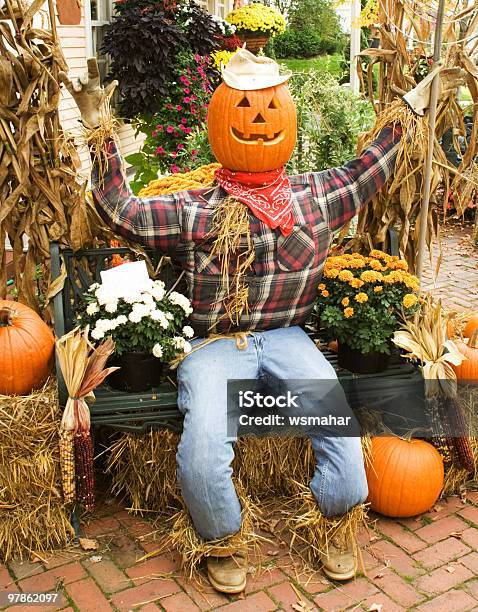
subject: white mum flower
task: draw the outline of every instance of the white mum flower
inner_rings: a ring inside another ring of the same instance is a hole
[[[114,320],[117,326],[122,325],[127,323],[128,319],[125,315],[120,315]]]
[[[156,309],[151,311],[149,315],[152,320],[159,322],[161,326],[163,329],[167,329],[169,325],[169,322],[167,317],[163,311]]]
[[[99,308],[96,302],[92,302],[94,303],[91,303],[87,306],[86,311],[88,315],[93,315],[99,312]]]
[[[116,312],[118,305],[118,301],[116,300],[112,300],[105,305],[105,309],[108,313],[112,313]]]
[[[96,323],[96,325],[95,329],[97,329],[103,332],[106,332],[112,329],[112,324],[111,320],[107,319],[99,319]]]
[[[170,312],[167,312],[165,315],[167,319],[171,321],[172,320],[174,319],[174,315]]]
[[[182,330],[182,332],[186,338],[192,338],[194,335],[194,331],[192,327],[188,326],[184,326]]]
[[[177,292],[172,292],[169,296],[170,301],[175,304],[181,307],[187,315],[191,314],[192,310],[191,308],[189,299],[185,296]]]
[[[184,344],[183,348],[183,352],[186,354],[190,353],[192,349],[192,345],[187,341],[185,341]]]
[[[100,284],[96,282],[89,286],[88,292],[95,292],[100,286]]]
[[[130,321],[134,323],[139,323],[143,317],[134,311],[132,311],[129,315],[128,317]]]
[[[160,301],[164,298],[165,292],[165,286],[163,282],[161,281],[155,281],[151,290],[151,294],[156,300]]]
[[[91,332],[91,334],[92,338],[96,340],[102,339],[104,336],[105,335],[104,332],[96,328]]]
[[[162,346],[158,343],[156,343],[153,347],[152,352],[153,356],[154,356],[157,358],[161,358],[163,355],[163,351]]]

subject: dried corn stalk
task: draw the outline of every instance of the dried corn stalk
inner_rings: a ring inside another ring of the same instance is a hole
[[[61,94],[56,75],[59,69],[67,70],[64,57],[52,31],[34,27],[33,20],[42,3],[37,0],[28,8],[18,4],[16,0],[8,0],[0,13],[0,298],[6,294],[5,238],[7,234],[13,249],[15,280],[20,300],[39,311],[48,292],[50,279],[49,264],[49,242],[54,239],[77,249],[89,243],[93,238],[89,225],[83,185],[78,182],[77,173],[80,163],[74,143],[60,130],[58,112]],[[29,244],[24,254],[25,238]]]
[[[422,118],[414,116],[398,99],[419,83],[431,53],[431,34],[435,2],[426,3],[409,0],[379,0],[379,24],[381,48],[364,50],[361,55],[370,59],[365,75],[358,61],[358,69],[363,91],[367,91],[377,115],[376,123],[370,133],[366,134],[359,144],[359,151],[377,135],[381,128],[388,124],[400,124],[404,132],[393,180],[360,214],[356,233],[349,245],[356,250],[388,247],[388,230],[394,228],[398,231],[400,254],[406,258],[412,270],[415,266],[419,233],[419,214],[422,201],[424,164],[428,147],[428,115]],[[478,167],[474,160],[478,152],[478,70],[470,58],[471,50],[467,43],[477,26],[478,8],[476,2],[456,2],[455,14],[447,13],[444,35],[444,61],[447,68],[459,67],[465,71],[466,83],[472,97],[474,122],[473,133],[460,165],[457,169],[449,163],[439,142],[445,131],[452,127],[458,152],[458,137],[465,135],[464,111],[457,101],[456,90],[440,100],[437,113],[437,125],[433,145],[434,159],[431,192],[432,204],[427,222],[427,244],[430,248],[433,239],[439,235],[439,219],[445,216],[449,191],[453,193],[459,213],[463,213],[471,198],[475,196],[478,185]],[[378,66],[378,101],[375,100],[373,81]]]

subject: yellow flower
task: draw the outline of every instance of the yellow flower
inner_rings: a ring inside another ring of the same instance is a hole
[[[406,294],[403,299],[403,305],[405,308],[409,308],[413,306],[417,303],[418,299],[416,295],[412,294]]]
[[[346,298],[343,298],[341,302],[342,306],[346,307],[349,306],[350,301],[348,297],[344,297]]]
[[[377,293],[381,292],[383,289],[384,288],[380,285],[378,285],[374,287],[374,292]]]
[[[380,272],[372,271],[368,271],[368,270],[361,273],[360,277],[361,279],[366,282],[374,282],[382,280],[383,276]]]
[[[354,277],[353,273],[351,271],[347,270],[342,270],[339,274],[338,276],[339,280],[347,282],[347,281],[351,281]]]
[[[324,283],[320,283],[318,286],[318,290],[322,291],[322,290],[326,289],[326,285]]]
[[[387,260],[391,257],[388,254],[382,251],[375,249],[373,249],[370,253],[370,257],[383,259]]]
[[[325,290],[324,289],[321,293],[322,296],[325,297],[329,297],[330,293],[329,295],[329,291]]]
[[[346,308],[345,308],[344,312],[344,316],[345,318],[349,318],[353,316],[354,312],[354,309],[350,307]]]
[[[402,260],[397,260],[399,261],[394,261],[389,263],[388,266],[390,268],[399,270],[408,271],[408,266],[407,262]]]
[[[368,301],[368,295],[362,291],[355,296],[355,300],[359,303],[363,303]]]
[[[349,284],[352,288],[356,288],[356,289],[361,287],[365,284],[364,283],[361,279],[356,278],[352,278],[349,282]]]
[[[384,269],[382,265],[379,261],[375,260],[371,260],[369,264],[372,269],[380,271]]]
[[[336,268],[332,268],[324,271],[324,276],[327,278],[336,278],[339,274],[340,271]]]

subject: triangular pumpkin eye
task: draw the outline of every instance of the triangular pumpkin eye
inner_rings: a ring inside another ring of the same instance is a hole
[[[268,106],[268,108],[273,109],[279,109],[280,107],[280,106],[276,98],[274,97],[271,101]]]
[[[250,104],[246,96],[244,96],[237,106],[238,107],[250,107]]]

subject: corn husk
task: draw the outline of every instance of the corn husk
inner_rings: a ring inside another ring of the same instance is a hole
[[[360,213],[355,235],[348,245],[352,250],[368,251],[372,248],[387,250],[389,246],[388,230],[393,227],[398,231],[400,255],[406,259],[411,270],[415,270],[420,223],[427,223],[426,243],[429,250],[434,240],[440,238],[440,221],[446,218],[449,191],[453,194],[458,214],[462,214],[475,194],[478,184],[475,157],[478,151],[478,71],[470,56],[470,46],[463,40],[473,35],[478,9],[469,2],[469,11],[445,29],[443,60],[447,70],[458,67],[462,70],[473,101],[472,109],[474,121],[473,133],[459,168],[451,167],[439,142],[445,131],[452,127],[457,135],[465,136],[464,109],[457,102],[458,89],[450,78],[438,105],[436,130],[433,143],[429,143],[428,126],[428,114],[418,118],[400,101],[403,95],[418,84],[420,78],[418,74],[419,64],[407,50],[407,41],[412,40],[417,54],[431,55],[431,45],[423,43],[431,40],[430,21],[415,17],[421,7],[409,0],[381,0],[378,4],[378,27],[381,39],[380,49],[365,49],[360,55],[369,58],[367,73],[363,74],[361,62],[356,62],[363,91],[367,91],[376,113],[376,121],[373,129],[360,140],[358,148],[359,152],[374,139],[385,125],[399,125],[403,132],[394,174],[389,184]],[[425,160],[429,146],[433,146],[433,167],[431,187],[431,206],[427,220],[422,220],[419,215],[422,201]],[[378,89],[375,97],[373,88],[373,75],[378,65]]]

